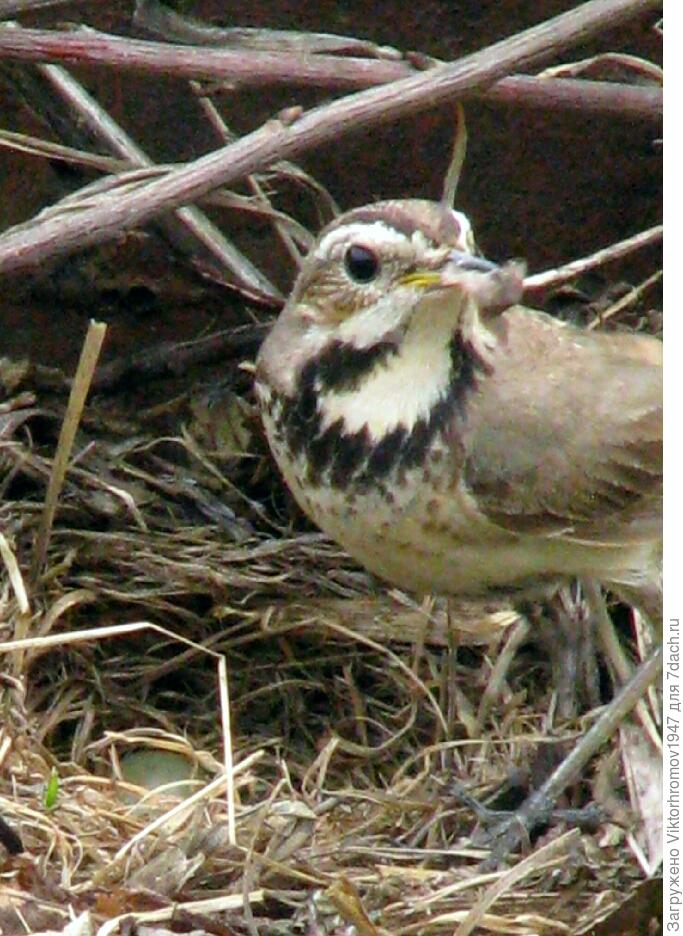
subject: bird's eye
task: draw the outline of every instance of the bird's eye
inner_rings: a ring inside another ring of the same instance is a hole
[[[359,283],[367,283],[373,280],[379,272],[380,266],[380,262],[376,254],[368,248],[357,244],[352,244],[347,248],[344,258],[344,265],[349,276],[355,281]]]

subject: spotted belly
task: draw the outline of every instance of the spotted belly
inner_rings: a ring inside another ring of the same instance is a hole
[[[458,471],[446,437],[436,433],[422,451],[419,464],[410,466],[396,458],[390,470],[374,475],[355,466],[355,473],[341,478],[334,473],[334,458],[326,472],[313,472],[306,448],[293,452],[278,417],[277,408],[265,406],[263,419],[270,445],[284,479],[303,511],[327,534],[346,549],[350,555],[370,571],[395,586],[412,592],[461,596],[506,595],[513,599],[544,593],[558,583],[574,577],[591,577],[599,567],[603,572],[613,564],[615,572],[624,568],[623,549],[574,542],[569,537],[513,533],[498,526],[481,513]]]

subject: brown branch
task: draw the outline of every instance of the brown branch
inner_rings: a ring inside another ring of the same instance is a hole
[[[72,0],[0,0],[0,19],[18,14],[33,11],[37,9],[65,5]]]
[[[626,83],[566,78],[549,78],[521,75],[513,75],[499,81],[486,90],[472,93],[468,97],[516,106],[609,114],[631,119],[643,119],[656,123],[661,122],[663,115],[663,92],[660,87],[631,85]]]
[[[275,120],[235,142],[145,185],[142,191],[119,192],[104,197],[95,205],[61,215],[52,212],[45,220],[19,226],[0,236],[0,272],[10,272],[102,241],[121,231],[144,223],[159,213],[196,200],[212,188],[233,182],[279,159],[291,157],[347,133],[402,117],[450,101],[495,82],[515,68],[548,58],[604,29],[607,23],[612,29],[629,18],[660,7],[656,0],[591,0],[581,6],[450,64],[379,87],[360,92],[307,112],[290,124]],[[6,38],[14,30],[0,28],[0,38]]]
[[[254,266],[195,205],[176,208],[174,213],[159,219],[158,223],[170,242],[180,253],[205,264],[212,272],[214,277],[224,281],[232,275],[236,281],[253,295],[276,303],[283,298],[279,292],[261,271]],[[86,128],[100,144],[107,147],[114,155],[129,161],[133,166],[152,167],[153,163],[146,154],[72,76],[60,66],[43,65],[38,68],[56,92],[73,111],[80,125]]]
[[[345,90],[357,90],[387,83],[416,74],[415,68],[406,61],[325,55],[303,55],[291,52],[221,49],[137,40],[90,31],[53,31],[14,28],[0,31],[0,58],[22,61],[44,61],[113,67],[146,73],[171,74],[176,77],[225,81],[242,86],[259,86],[283,84]],[[506,77],[492,87],[471,92],[470,96],[522,106],[573,109],[611,113],[657,121],[662,119],[662,93],[661,88],[575,79],[541,78],[520,75]]]
[[[586,764],[611,736],[624,718],[644,695],[648,688],[660,680],[663,666],[663,653],[661,645],[642,663],[628,682],[623,686],[566,758],[542,785],[524,803],[514,815],[514,822],[501,829],[492,846],[490,858],[482,865],[482,870],[491,870],[528,836],[528,830],[539,815],[544,815],[555,803],[558,797],[569,785],[577,780]]]
[[[568,263],[559,268],[545,271],[526,277],[524,281],[524,294],[543,292],[551,288],[555,288],[595,268],[620,259],[639,249],[658,243],[663,237],[663,225],[657,225],[595,252],[590,255]]]
[[[128,387],[134,380],[146,380],[169,374],[177,376],[184,373],[191,367],[255,353],[268,328],[267,323],[246,325],[240,328],[225,330],[186,342],[164,342],[156,346],[145,348],[142,352],[116,359],[100,367],[93,379],[92,387],[95,392],[109,392],[124,384]]]
[[[407,63],[330,55],[303,56],[298,53],[255,50],[216,49],[204,46],[183,46],[160,42],[125,38],[91,30],[55,31],[15,27],[0,29],[0,57],[36,62],[45,61],[67,64],[110,66],[148,73],[171,74],[185,78],[221,80],[252,86],[285,82],[306,85],[345,88],[364,88],[378,83],[392,81],[415,72]]]
[[[364,56],[383,58],[400,59],[402,54],[393,48],[378,45],[372,41],[336,34],[249,27],[217,27],[178,12],[159,0],[136,0],[133,21],[134,25],[165,40],[180,42],[187,45],[217,46],[223,48],[246,48],[273,51],[288,51],[303,55],[327,53],[357,53]]]

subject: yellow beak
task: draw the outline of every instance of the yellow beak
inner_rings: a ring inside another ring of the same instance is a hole
[[[421,286],[425,288],[439,288],[456,285],[455,279],[459,273],[491,274],[501,269],[498,265],[487,260],[462,251],[452,250],[447,256],[442,266],[438,270],[421,269],[407,274],[400,279],[401,285],[408,285]]]

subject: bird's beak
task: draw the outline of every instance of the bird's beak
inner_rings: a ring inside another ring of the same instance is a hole
[[[458,250],[450,250],[437,268],[425,268],[412,271],[401,278],[401,284],[406,285],[422,286],[426,289],[439,289],[459,285],[462,281],[465,274],[469,273],[489,275],[501,269],[497,264],[480,257]]]
[[[446,263],[444,267],[444,272],[451,270],[458,271],[469,271],[477,273],[488,274],[501,270],[500,266],[486,259],[464,252],[456,250],[449,251]]]
[[[498,311],[517,303],[522,298],[525,269],[524,264],[513,262],[500,265],[472,254],[454,249],[448,252],[444,260],[437,269],[424,269],[411,272],[402,278],[402,284],[421,286],[427,291],[457,289],[473,298],[482,311]]]
[[[499,265],[483,258],[452,249],[440,272],[439,288],[444,289],[456,288],[474,300],[481,313],[495,314],[519,302],[522,298],[524,287],[525,264],[515,261]]]

